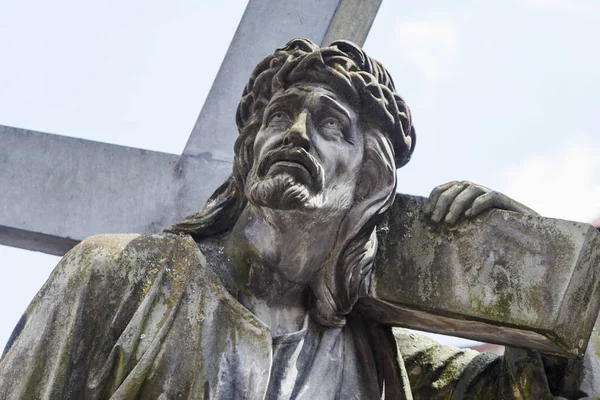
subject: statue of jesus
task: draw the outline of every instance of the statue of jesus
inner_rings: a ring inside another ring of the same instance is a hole
[[[444,346],[380,322],[363,307],[354,307],[371,294],[370,283],[377,246],[376,229],[395,199],[397,169],[409,162],[417,141],[408,107],[397,93],[388,72],[356,45],[342,40],[322,48],[305,39],[294,39],[259,63],[246,86],[235,118],[239,129],[232,174],[210,198],[203,210],[170,227],[167,232],[151,235],[102,235],[88,238],[66,254],[20,320],[0,360],[0,398],[5,399],[445,399],[526,399],[578,398],[600,396],[599,360],[590,350],[585,359],[567,361],[528,350],[508,348],[504,357]],[[452,182],[433,189],[426,212],[433,223],[455,224],[493,207],[531,214],[529,209],[497,192],[466,182]]]

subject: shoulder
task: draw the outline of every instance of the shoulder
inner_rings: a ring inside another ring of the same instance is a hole
[[[92,268],[102,264],[114,263],[121,257],[126,247],[133,241],[139,239],[141,235],[135,234],[104,234],[102,235],[96,235],[85,239],[68,252],[61,260],[61,263],[70,263],[85,264]]]
[[[205,264],[204,257],[193,239],[187,235],[163,234],[152,234],[148,235],[136,234],[104,234],[90,237],[81,242],[67,253],[61,260],[54,273],[72,277],[84,275],[100,275],[110,278],[124,278],[128,280],[137,280],[150,271],[163,269],[166,265],[186,267],[192,264]]]
[[[197,248],[193,239],[188,235],[184,235],[164,233],[158,234],[104,234],[92,236],[85,239],[68,252],[65,257],[73,253],[80,255],[97,256],[101,254],[108,256],[116,256],[124,254],[128,250],[136,249],[139,251],[156,251],[174,248],[187,248],[192,250]]]
[[[165,233],[159,234],[105,234],[92,236],[82,241],[67,253],[62,259],[65,260],[76,257],[88,259],[91,261],[114,261],[123,257],[151,259],[159,254],[164,256],[165,254],[175,252],[182,252],[195,253],[200,251],[190,235],[181,235]]]

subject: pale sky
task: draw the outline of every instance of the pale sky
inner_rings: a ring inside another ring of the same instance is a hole
[[[597,123],[600,106],[600,55],[596,38],[600,37],[600,2],[577,0],[509,0],[498,2],[384,0],[364,48],[383,63],[394,78],[397,89],[411,107],[418,138],[413,160],[399,172],[399,191],[426,196],[434,186],[452,180],[471,180],[503,192],[547,216],[588,222],[600,215],[600,130]],[[3,20],[0,26],[0,124],[178,154],[182,151],[244,9],[246,1],[123,1],[84,2],[73,0],[0,0]],[[7,340],[13,326],[57,262],[59,257],[0,246],[0,349]]]

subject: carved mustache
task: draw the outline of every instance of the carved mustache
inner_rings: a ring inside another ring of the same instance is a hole
[[[257,172],[260,177],[264,177],[268,172],[271,166],[280,161],[293,162],[298,163],[306,169],[311,177],[315,190],[319,191],[323,188],[324,182],[324,175],[323,168],[317,160],[304,149],[297,147],[286,147],[270,150],[268,151],[259,165]]]

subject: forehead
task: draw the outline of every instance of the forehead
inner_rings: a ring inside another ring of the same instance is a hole
[[[354,107],[349,103],[343,95],[331,88],[323,85],[297,84],[285,89],[281,89],[274,93],[269,103],[275,103],[286,102],[303,104],[306,100],[311,99],[319,100],[322,102],[328,102],[332,100],[350,111],[356,111]]]

